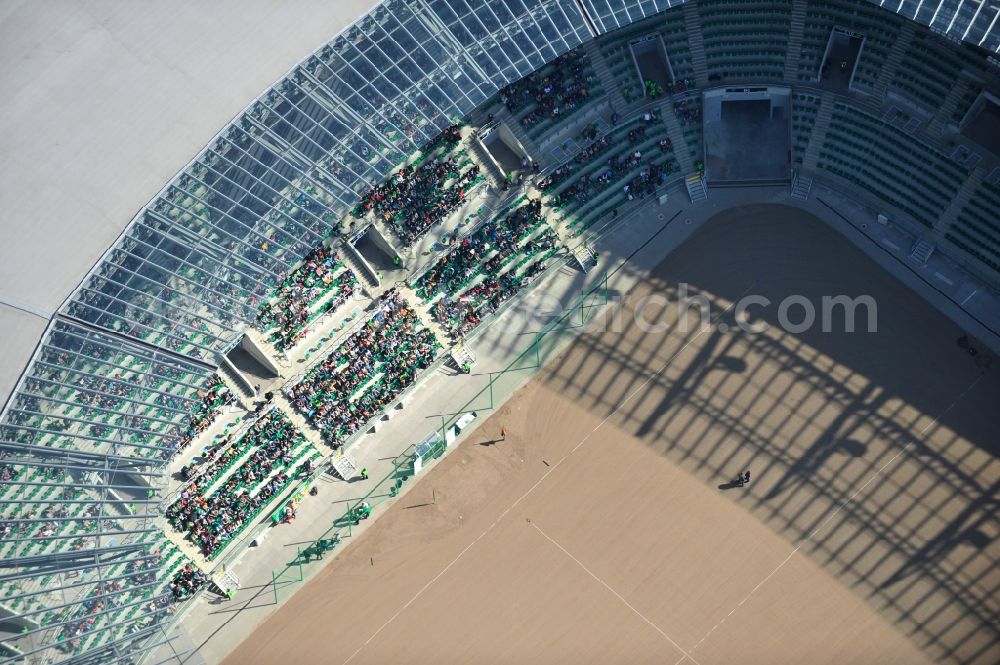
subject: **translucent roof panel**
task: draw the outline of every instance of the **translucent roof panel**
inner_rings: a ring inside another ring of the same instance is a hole
[[[29,368],[0,417],[0,606],[12,614],[8,619],[24,627],[18,635],[18,650],[29,655],[50,652],[60,660],[95,647],[89,656],[114,661],[135,641],[147,637],[166,613],[171,600],[164,568],[171,548],[156,523],[161,514],[156,488],[164,467],[173,454],[213,372],[205,367],[102,331],[64,320],[53,321]]]
[[[57,320],[52,325],[37,352],[33,363],[8,405],[0,422],[0,444],[39,454],[64,449],[131,459],[135,465],[159,467],[171,456],[183,433],[183,427],[198,402],[198,394],[213,374],[209,369],[127,341],[118,336],[92,330],[71,322]]]
[[[905,0],[887,0],[883,1],[871,0],[884,8],[896,12],[905,17],[925,25],[951,38],[984,48],[994,53],[1000,52],[1000,3],[983,0],[935,0],[927,1]]]
[[[672,7],[680,5],[683,0],[582,0],[583,5],[600,33],[606,33],[653,16]]]

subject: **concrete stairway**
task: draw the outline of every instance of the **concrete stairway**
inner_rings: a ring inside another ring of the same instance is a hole
[[[695,174],[688,177],[685,182],[690,199],[692,203],[699,203],[708,200],[708,192],[705,180],[703,176],[699,174]]]
[[[339,253],[342,257],[347,268],[353,271],[363,289],[370,295],[376,295],[379,291],[379,282],[371,267],[360,256],[355,248],[348,242],[344,242],[337,248]],[[384,236],[391,237],[391,234],[383,232]],[[381,233],[383,228],[379,228]]]
[[[801,171],[808,173],[815,173],[821,151],[832,117],[835,98],[829,94],[823,94],[820,107],[811,134],[808,146],[804,156]]]
[[[283,372],[290,367],[290,362],[285,354],[276,350],[273,344],[267,339],[265,335],[255,328],[249,328],[245,331],[245,335],[250,338],[257,347],[266,353]]]
[[[685,22],[686,32],[691,53],[691,60],[695,73],[695,77],[698,87],[705,87],[708,83],[708,76],[703,37],[701,29],[702,21],[697,6],[696,0],[689,0],[683,4],[683,11]]]
[[[252,403],[255,397],[251,388],[243,377],[239,376],[237,372],[227,360],[221,357],[218,369],[218,374],[230,390],[236,397],[239,403],[243,408],[248,410],[252,408]]]
[[[982,166],[977,166],[966,179],[950,203],[947,209],[942,213],[934,227],[933,237],[941,240],[954,224],[962,210],[968,203],[982,183],[988,170]]]
[[[884,101],[890,84],[899,68],[905,54],[912,42],[915,31],[915,23],[907,21],[897,36],[888,56],[882,66],[874,87],[874,96],[877,101]]]
[[[685,135],[681,126],[674,112],[671,98],[667,97],[660,106],[661,115],[667,127],[669,137],[672,143],[674,155],[678,162],[681,173],[689,173],[693,171],[694,167]]]
[[[930,122],[927,131],[930,137],[934,139],[940,139],[948,126],[952,123],[952,117],[957,109],[959,102],[963,99],[969,88],[969,84],[967,79],[961,78],[952,87]]]
[[[618,81],[616,81],[594,40],[590,40],[585,43],[584,48],[594,68],[603,90],[608,96],[613,109],[624,109],[627,104],[622,94],[621,85]]]
[[[808,200],[813,180],[812,176],[797,174],[793,181],[790,193],[790,198],[800,200]]]
[[[794,0],[789,28],[788,49],[783,77],[784,81],[796,81],[798,77],[798,70],[801,57],[801,48],[804,31],[804,26],[808,5],[807,0]]]
[[[925,239],[921,238],[914,246],[911,251],[909,258],[914,262],[920,265],[926,265],[928,261],[935,249],[935,244]]]

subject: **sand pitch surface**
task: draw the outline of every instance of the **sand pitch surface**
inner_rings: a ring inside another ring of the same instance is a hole
[[[961,331],[816,219],[784,207],[755,206],[726,213],[709,222],[638,285],[602,330],[585,334],[488,420],[233,652],[226,663],[701,663],[990,663],[998,661],[998,535],[1000,367],[982,369],[954,343]],[[789,294],[801,294],[819,305],[821,295],[872,295],[878,303],[878,333],[784,332],[775,327],[778,303]],[[708,330],[679,331],[676,302],[680,281],[712,302],[713,322]],[[764,295],[774,304],[750,309],[750,321],[773,324],[765,333],[739,331],[730,306],[744,294]],[[729,479],[749,467],[754,479],[749,487],[730,487]],[[665,297],[637,312],[642,295]],[[644,332],[636,317],[669,329]],[[502,425],[510,432],[506,441],[494,442]]]

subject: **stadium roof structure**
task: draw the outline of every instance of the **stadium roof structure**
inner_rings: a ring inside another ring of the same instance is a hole
[[[0,328],[5,332],[6,348],[0,358],[0,403],[9,395],[51,317],[145,202],[150,202],[134,221],[170,198],[171,190],[191,170],[177,171],[258,92],[300,58],[303,44],[319,43],[377,4],[371,0],[314,1],[288,9],[229,0],[206,8],[195,4],[153,8],[77,3],[15,3],[0,19],[6,61],[18,64],[0,73],[8,93],[0,111],[0,149],[6,157],[0,168],[0,189],[8,217],[0,257]],[[372,44],[411,42],[415,50],[387,72],[370,70],[380,59],[370,55],[361,64],[342,61],[354,76],[372,74],[371,85],[392,89],[377,96],[381,100],[416,88],[413,81],[443,77],[449,68],[459,76],[447,85],[437,84],[436,120],[423,115],[415,136],[398,142],[389,130],[376,139],[396,153],[405,152],[449,115],[470,110],[468,105],[594,35],[608,32],[681,4],[678,0],[569,0],[504,3],[479,0],[388,0],[329,45],[345,42],[385,17],[409,37],[396,37],[391,27],[365,38]],[[968,42],[994,53],[1000,51],[1000,3],[974,0],[877,0],[873,2],[956,40]],[[281,87],[315,85],[298,81],[321,48],[249,106],[219,136],[251,121],[254,112],[269,113],[268,100],[277,103]],[[358,183],[370,181],[392,166],[386,160],[337,181],[337,209],[352,201]],[[267,146],[267,132],[258,120],[258,129],[245,129],[247,137],[268,152],[283,150],[282,138]],[[345,124],[368,120],[348,95],[343,101]],[[186,352],[207,358],[219,347],[216,342]],[[76,309],[84,320],[98,319],[96,312]],[[293,171],[310,164],[300,163],[284,160]],[[216,327],[214,335],[230,338]],[[208,149],[194,160],[208,158]],[[425,39],[417,49],[413,39]],[[154,196],[176,174],[171,184]]]
[[[311,0],[288,5],[226,0],[213,3],[159,4],[14,2],[0,10],[5,98],[0,110],[0,196],[5,204],[4,242],[0,246],[0,328],[5,336],[0,361],[0,452],[27,474],[19,479],[35,489],[27,504],[69,506],[67,520],[90,525],[97,509],[95,547],[80,553],[49,546],[5,556],[0,584],[59,577],[69,604],[83,602],[67,573],[95,570],[100,581],[112,570],[136,568],[149,553],[157,502],[136,501],[140,508],[123,512],[122,498],[162,472],[164,452],[217,360],[255,319],[255,305],[291,267],[334,228],[367,186],[380,180],[411,152],[508,85],[587,40],[682,4],[676,0]],[[874,3],[994,54],[1000,51],[1000,5],[994,0],[899,1]],[[33,619],[36,653],[55,643],[58,628]],[[90,651],[76,657],[107,662],[121,651]],[[71,486],[87,494],[62,499]],[[129,644],[155,631],[126,637]]]

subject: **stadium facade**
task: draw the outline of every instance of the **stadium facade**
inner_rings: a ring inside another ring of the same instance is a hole
[[[516,81],[577,46],[636,23],[651,22],[682,3],[663,0],[386,0],[311,54],[254,100],[140,211],[53,316],[6,402],[0,422],[4,536],[0,607],[4,613],[3,658],[32,662],[137,660],[158,642],[174,601],[166,586],[178,560],[164,555],[161,501],[165,467],[223,356],[238,343],[269,293],[308,253],[336,231],[364,191],[386,178],[404,159]],[[948,117],[930,117],[930,126],[958,125],[997,75],[995,57],[1000,48],[1000,6],[985,1],[953,0],[938,2],[824,3],[876,31],[896,31],[904,18],[914,21],[909,37],[954,51],[957,71],[974,71],[982,85],[961,81],[962,90],[944,89]],[[934,155],[929,173],[905,178],[914,191],[900,191],[876,172],[864,171],[889,200],[913,198],[912,221],[930,227],[962,196],[971,228],[980,228],[978,210],[989,210],[996,185],[980,167]],[[837,131],[867,132],[867,139],[900,146],[893,169],[907,171],[911,158],[921,161],[919,139],[907,143],[868,117],[864,106],[845,95],[826,102],[799,90],[810,133],[819,121]],[[772,70],[755,62],[762,46],[742,37],[735,50],[702,48],[691,69],[698,82],[716,68],[740,72],[742,58],[755,66],[727,79],[798,86],[814,79],[816,65],[789,70],[787,47]],[[982,236],[956,222],[944,244],[992,275],[1000,231]],[[799,169],[850,188],[857,177],[847,163],[865,158],[847,147],[837,154],[803,150]],[[718,2],[717,13],[732,13],[734,33],[754,29],[736,7],[757,8],[786,31],[797,8],[803,25],[812,2]],[[96,616],[84,639],[67,648],[67,627]],[[884,97],[889,91],[877,71],[871,78],[870,94]]]

